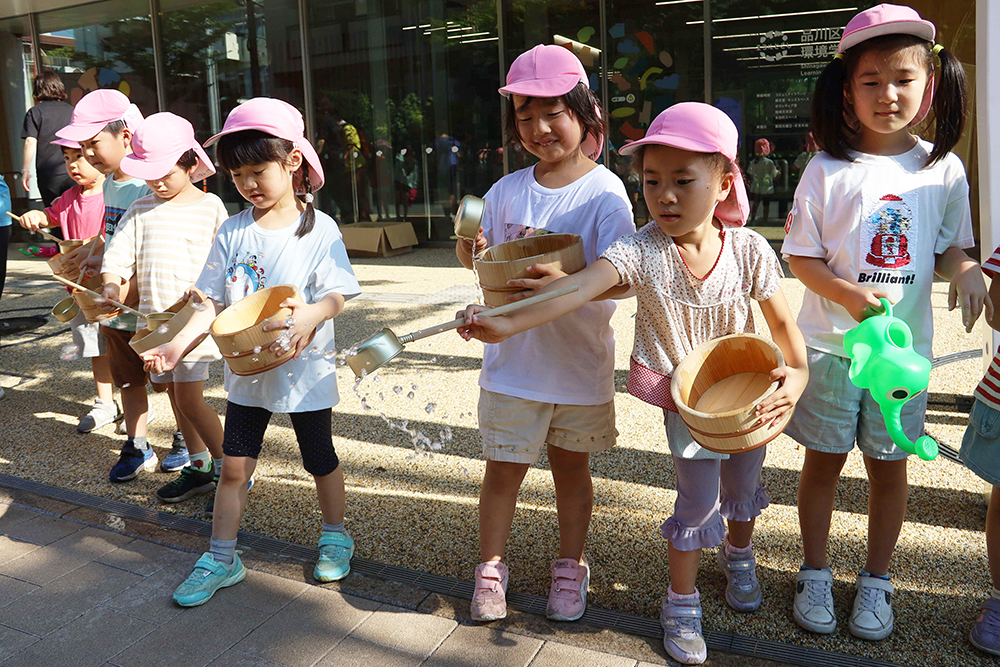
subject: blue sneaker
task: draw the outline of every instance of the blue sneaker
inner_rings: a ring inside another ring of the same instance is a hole
[[[340,580],[346,577],[350,571],[350,560],[354,552],[354,542],[348,533],[334,532],[323,532],[318,543],[320,554],[314,570],[314,578],[323,583]]]
[[[203,605],[221,588],[231,586],[243,580],[246,575],[246,571],[237,552],[234,556],[234,562],[230,565],[220,563],[214,559],[211,553],[206,552],[197,561],[191,574],[175,591],[173,597],[174,601],[181,606],[188,607]]]
[[[170,453],[168,453],[160,464],[160,470],[165,473],[177,472],[189,465],[190,461],[189,453],[183,435],[177,430],[173,435],[173,440]]]
[[[109,474],[110,482],[125,482],[135,479],[143,470],[156,471],[158,460],[151,447],[144,450],[137,449],[131,440],[127,440],[122,448],[119,460],[112,468]]]

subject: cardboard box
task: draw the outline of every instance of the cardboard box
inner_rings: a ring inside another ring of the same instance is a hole
[[[411,223],[407,222],[363,222],[340,227],[344,242],[350,255],[364,257],[387,257],[409,252],[418,241]]]

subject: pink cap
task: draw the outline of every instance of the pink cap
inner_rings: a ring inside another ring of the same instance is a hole
[[[79,142],[66,139],[58,139],[58,138],[50,142],[50,144],[73,149],[81,150],[82,147]]]
[[[619,152],[623,155],[630,155],[640,146],[652,144],[664,145],[694,152],[707,153],[720,153],[731,161],[735,169],[734,187],[735,203],[731,201],[732,197],[718,204],[714,216],[733,225],[744,225],[749,214],[749,203],[743,177],[736,163],[737,150],[739,140],[738,131],[732,120],[721,110],[708,104],[697,102],[684,102],[673,105],[659,114],[652,122],[644,138],[623,146]]]
[[[279,99],[263,97],[250,99],[236,107],[229,113],[222,131],[207,140],[203,146],[208,147],[214,144],[224,135],[247,130],[257,130],[291,142],[302,152],[309,169],[310,186],[313,191],[320,189],[324,183],[324,173],[317,153],[304,135],[304,122],[301,114],[295,107]]]
[[[143,117],[137,106],[129,101],[129,98],[119,91],[110,89],[98,89],[87,94],[77,102],[72,114],[71,123],[56,132],[57,137],[79,142],[88,141],[101,132],[109,123],[120,120],[124,121],[128,129],[134,132],[143,121]]]
[[[515,94],[527,97],[552,98],[564,95],[581,83],[589,85],[587,73],[579,58],[569,49],[563,46],[541,44],[522,54],[512,63],[506,78],[506,85],[498,89],[501,95],[508,97]],[[603,136],[595,137],[588,133],[580,148],[588,158],[595,160],[600,156],[603,148]]]
[[[907,6],[895,5],[886,3],[875,6],[854,16],[844,29],[837,51],[842,52],[862,42],[875,37],[892,34],[908,34],[932,42],[935,38],[936,30],[934,24],[921,18],[917,11]]]
[[[135,132],[132,139],[132,153],[122,159],[120,169],[131,177],[149,181],[159,179],[167,175],[184,153],[192,148],[197,155],[198,161],[191,179],[197,182],[215,173],[215,169],[200,143],[196,140],[193,127],[186,119],[169,112],[163,112],[150,115]]]

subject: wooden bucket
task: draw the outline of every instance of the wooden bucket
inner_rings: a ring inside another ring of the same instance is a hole
[[[129,342],[130,347],[138,354],[142,354],[156,347],[170,342],[187,323],[202,304],[206,307],[212,307],[208,300],[200,291],[194,290],[192,298],[188,301],[179,300],[162,312],[173,314],[169,319],[159,318],[159,322],[150,329],[149,323],[157,319],[152,317],[161,313],[152,313],[147,321],[147,327],[136,332]],[[207,332],[199,337],[192,348],[200,343],[208,335]]]
[[[103,312],[95,305],[94,298],[91,294],[73,289],[73,295],[85,316],[88,322],[96,322]],[[103,282],[100,275],[94,275],[80,283],[82,286],[99,293],[103,290]]]
[[[78,263],[70,262],[66,260],[67,254],[76,249],[85,246],[91,246],[96,239],[92,238],[88,240],[71,239],[59,242],[60,253],[48,258],[46,261],[53,273],[69,279],[75,281],[79,274],[80,268]]]
[[[485,306],[497,307],[505,304],[507,295],[522,290],[506,286],[508,280],[528,277],[527,269],[534,264],[545,264],[553,266],[570,275],[587,267],[581,236],[573,234],[539,234],[490,247],[472,259],[483,291]]]
[[[293,358],[291,352],[280,356],[269,349],[270,345],[278,340],[285,329],[264,331],[263,327],[270,322],[284,320],[292,314],[291,309],[279,307],[286,298],[292,297],[299,299],[304,298],[294,285],[276,285],[256,292],[231,305],[216,317],[209,330],[231,371],[237,375],[254,375],[277,367]]]
[[[770,381],[769,372],[785,363],[780,350],[770,341],[755,334],[735,334],[708,341],[691,352],[674,370],[671,383],[671,395],[680,415],[696,442],[707,449],[723,453],[736,453],[751,450],[766,444],[782,432],[791,417],[792,411],[787,412],[775,426],[761,425],[755,411],[760,401],[777,389],[779,383]]]

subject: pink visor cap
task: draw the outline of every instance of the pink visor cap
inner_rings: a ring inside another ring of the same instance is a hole
[[[198,159],[195,169],[191,176],[191,180],[197,182],[215,173],[215,169],[200,143],[196,140],[193,127],[190,122],[172,113],[164,112],[150,115],[135,132],[132,139],[132,153],[122,159],[120,167],[123,172],[134,178],[149,181],[160,179],[168,174],[183,154],[192,148],[195,152]]]
[[[70,124],[57,131],[56,136],[62,139],[79,142],[90,140],[102,131],[109,123],[120,120],[125,122],[126,127],[133,133],[143,121],[143,116],[136,105],[130,102],[128,97],[116,90],[108,89],[93,90],[78,101],[73,111]]]
[[[216,143],[222,136],[240,131],[257,130],[294,143],[302,153],[309,170],[310,187],[312,191],[319,190],[325,182],[323,169],[318,155],[304,134],[304,122],[301,114],[295,107],[279,99],[263,97],[250,99],[236,107],[229,113],[222,131],[207,140],[203,146],[208,147]]]
[[[842,52],[862,42],[875,37],[892,34],[908,34],[931,42],[935,40],[936,30],[934,24],[921,18],[917,11],[907,6],[895,5],[886,3],[875,6],[854,16],[844,29],[837,51]]]
[[[682,102],[674,105],[663,111],[653,120],[644,138],[625,145],[618,151],[623,155],[630,155],[640,146],[653,144],[664,145],[689,151],[704,153],[720,153],[731,161],[735,170],[734,187],[735,203],[733,194],[725,201],[719,203],[714,216],[730,224],[743,226],[749,214],[749,203],[743,176],[737,165],[736,160],[739,139],[737,128],[731,119],[721,110],[708,104],[697,102]]]
[[[589,86],[589,80],[585,69],[579,58],[568,49],[562,46],[541,44],[522,54],[512,63],[506,78],[506,85],[498,89],[501,95],[508,97],[515,95],[537,98],[553,98],[563,96],[581,83]],[[595,160],[601,154],[603,147],[603,136],[595,137],[588,133],[580,148],[588,158]]]

